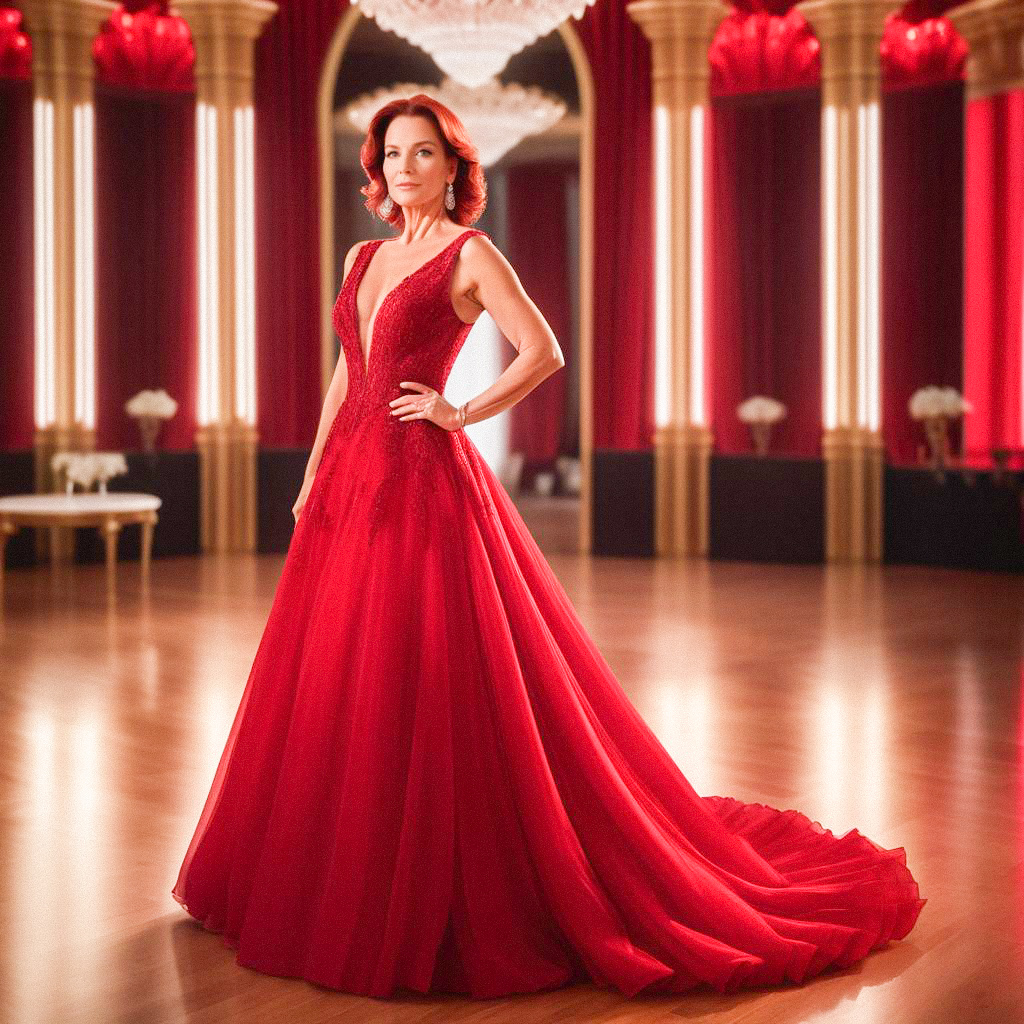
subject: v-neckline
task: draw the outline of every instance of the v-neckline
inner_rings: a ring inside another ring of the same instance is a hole
[[[385,293],[368,325],[368,347],[363,352],[362,331],[358,306],[358,291],[366,272],[376,253],[382,246],[393,239],[384,239],[366,243],[374,246],[365,260],[353,285],[351,295],[353,318],[356,331],[356,340],[360,355],[360,361],[364,379],[368,376],[371,357],[375,346],[373,336],[377,321],[386,304],[401,287],[448,251],[456,242],[467,234],[471,233],[474,229],[467,229],[453,239],[439,251],[397,282],[394,286]]]

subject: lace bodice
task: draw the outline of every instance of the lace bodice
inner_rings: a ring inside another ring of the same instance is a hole
[[[462,245],[473,235],[487,233],[469,228],[396,284],[379,302],[368,339],[368,359],[364,359],[356,297],[360,283],[373,254],[387,240],[371,240],[362,246],[333,306],[332,323],[340,341],[348,372],[348,390],[329,431],[317,476],[320,501],[314,502],[312,492],[306,510],[313,505],[321,522],[328,523],[336,509],[330,509],[329,482],[338,465],[337,448],[379,453],[387,469],[382,471],[383,479],[375,483],[373,526],[377,526],[395,487],[392,478],[400,474],[417,477],[417,512],[426,515],[429,490],[434,486],[426,467],[444,446],[460,458],[467,458],[463,431],[450,432],[427,420],[402,420],[391,415],[390,401],[412,391],[400,387],[400,381],[416,381],[443,392],[452,367],[472,326],[459,318],[450,299],[451,272]]]

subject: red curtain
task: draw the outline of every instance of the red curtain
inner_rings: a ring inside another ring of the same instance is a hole
[[[137,448],[140,440],[137,425],[124,411],[124,403],[143,388],[164,388],[179,403],[177,412],[162,428],[158,446],[170,450],[190,450],[195,444],[197,384],[196,209],[194,144],[195,100],[194,94],[129,92],[97,85],[95,105],[97,206],[96,214],[97,445],[101,448]]]
[[[568,228],[567,184],[577,173],[576,163],[513,164],[508,170],[508,201],[507,205],[509,257],[525,289],[549,323],[565,356],[566,366],[510,410],[510,450],[524,453],[526,474],[531,474],[539,468],[551,468],[555,458],[564,452],[562,441],[565,434],[569,374],[576,372],[572,340],[572,318]]]
[[[772,449],[789,455],[820,455],[821,419],[820,264],[820,91],[801,90],[792,92],[714,99],[711,112],[709,234],[708,367],[711,421],[717,452],[738,453],[752,450],[749,428],[737,419],[736,408],[745,398],[759,394],[775,398],[787,405],[787,416],[773,431]]]
[[[1024,341],[1022,281],[1024,277],[1024,90],[1017,90],[972,101],[967,109],[966,236],[965,395],[975,409],[966,419],[968,454],[987,460],[993,447],[1019,448],[1024,447],[1024,423],[1022,419],[1022,348]]]
[[[587,8],[581,21],[573,22],[590,60],[596,96],[595,151],[593,331],[593,389],[594,447],[645,451],[652,447],[654,425],[653,408],[653,332],[654,328],[650,46],[638,25],[625,13],[626,0],[605,0]]]
[[[916,462],[918,445],[925,443],[921,427],[909,417],[908,401],[915,390],[926,385],[963,387],[963,274],[964,90],[961,81],[936,86],[885,92],[882,107],[882,352],[883,437],[890,462]]]
[[[316,103],[323,60],[338,20],[348,6],[343,0],[278,0],[279,10],[266,26],[255,47],[255,192],[257,388],[258,427],[261,447],[310,447],[315,434],[322,403],[320,375],[320,197]]]
[[[3,382],[0,397],[0,451],[26,450],[32,448],[34,432],[34,336],[33,173],[32,82],[0,79],[0,250],[4,255],[3,281],[0,285],[0,378]]]

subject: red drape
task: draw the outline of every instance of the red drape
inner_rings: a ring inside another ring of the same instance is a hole
[[[595,148],[593,335],[593,389],[594,445],[598,448],[644,450],[653,447],[653,332],[654,328],[650,46],[638,25],[626,13],[624,0],[604,0],[587,8],[580,22],[573,22],[591,62],[596,97]]]
[[[712,108],[709,238],[709,328],[707,338],[711,422],[717,452],[738,453],[752,449],[749,428],[738,420],[736,408],[745,398],[759,394],[775,398],[787,405],[787,417],[774,428],[772,450],[811,457],[820,453],[821,418],[820,265],[820,91],[802,90],[745,98],[715,99]]]
[[[0,284],[0,440],[1,451],[25,450],[32,448],[34,431],[34,333],[33,177],[32,82],[0,79],[0,250],[3,254],[3,280]]]
[[[883,437],[890,462],[916,462],[918,445],[925,443],[921,427],[909,417],[908,402],[915,389],[931,384],[963,388],[963,263],[964,99],[961,81],[928,87],[885,92],[882,107],[882,353]]]
[[[565,355],[566,366],[510,410],[510,450],[524,453],[527,474],[543,467],[549,468],[560,453],[567,410],[568,380],[574,364],[571,340],[572,314],[568,238],[567,181],[576,174],[576,165],[563,163],[512,164],[508,172],[508,235],[510,250],[508,255],[525,289],[549,323]]]
[[[345,0],[278,0],[279,10],[266,26],[255,47],[255,190],[257,388],[258,427],[261,447],[311,446],[322,405],[320,373],[320,201],[316,103],[324,57],[337,22],[347,7]]]
[[[965,394],[975,409],[966,419],[968,453],[987,460],[993,447],[1024,448],[1021,387],[1024,334],[1022,315],[1024,268],[1024,90],[1017,90],[972,101],[967,109],[966,239]]]
[[[190,450],[195,444],[197,383],[196,208],[194,143],[195,96],[181,93],[130,92],[97,86],[95,106],[97,206],[96,212],[97,445],[101,448],[138,448],[140,440],[137,424],[124,412],[124,403],[143,388],[164,388],[178,403],[177,414],[163,425],[158,444],[165,450]]]

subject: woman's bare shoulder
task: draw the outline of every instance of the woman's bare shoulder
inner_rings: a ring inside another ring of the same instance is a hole
[[[476,281],[486,278],[495,279],[512,279],[516,277],[514,270],[502,252],[486,234],[476,234],[467,239],[460,250],[463,255],[462,264],[468,277]]]
[[[347,277],[357,257],[363,246],[367,244],[369,240],[365,240],[357,242],[351,246],[346,255],[344,262],[343,282]]]
[[[465,255],[465,259],[468,264],[484,269],[496,269],[509,265],[504,256],[488,235],[484,234],[471,235],[463,245],[461,251]]]

